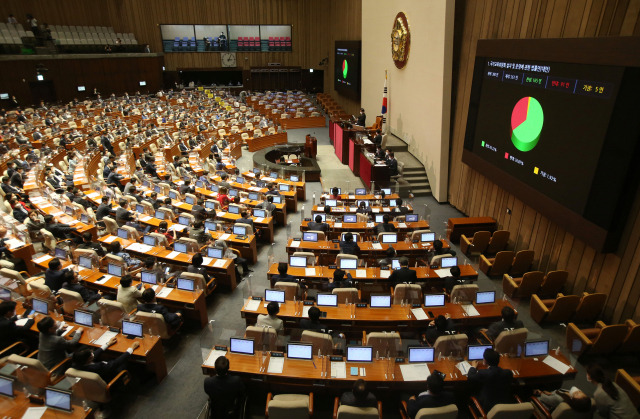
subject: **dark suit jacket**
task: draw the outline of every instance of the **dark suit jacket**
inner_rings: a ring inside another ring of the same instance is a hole
[[[29,319],[25,325],[21,326],[17,326],[15,322],[18,318],[15,316],[11,318],[0,317],[0,348],[5,348],[10,345],[16,342],[18,339],[26,334],[34,323],[34,319]]]
[[[78,283],[65,283],[62,288],[79,293],[81,296],[84,302],[92,301],[96,301],[100,298],[99,294],[95,291],[89,289]]]
[[[431,408],[440,407],[455,403],[454,397],[452,393],[445,391],[437,395],[427,394],[420,396],[415,399],[407,401],[407,412],[410,418],[414,419],[419,410],[423,408]]]
[[[157,313],[162,315],[165,321],[169,327],[175,329],[180,325],[181,321],[180,317],[177,314],[169,312],[167,308],[160,304],[150,303],[144,303],[138,305],[137,310],[152,313]]]
[[[513,374],[511,370],[504,369],[498,367],[489,367],[488,369],[478,370],[475,368],[471,368],[468,373],[468,382],[472,385],[480,385],[478,398],[485,412],[489,412],[494,405],[502,403],[513,403],[511,386],[513,379]]]
[[[354,241],[350,242],[342,241],[340,243],[340,252],[346,254],[358,255],[360,251],[360,249],[356,242]]]
[[[417,275],[415,270],[412,270],[407,267],[401,267],[401,268],[392,272],[389,278],[389,281],[395,284],[407,282],[410,283],[415,283],[417,280]]]
[[[11,177],[10,180],[10,185],[19,188],[23,188],[23,178],[21,174],[17,172],[14,172]]]
[[[120,223],[130,221],[134,219],[134,218],[133,214],[129,211],[119,206],[116,210],[116,221]]]
[[[228,411],[233,408],[236,399],[244,395],[245,390],[243,381],[238,376],[219,376],[207,377],[204,381],[204,391],[210,398],[212,407],[215,411],[212,417],[225,419],[230,418]]]
[[[123,370],[130,355],[127,351],[114,359],[107,361],[96,361],[83,366],[74,365],[74,368],[81,370],[98,374],[107,383],[112,379],[121,371]],[[103,352],[101,348],[94,351],[94,358],[97,360]]]
[[[290,282],[294,283],[297,282],[296,277],[293,276],[289,274],[282,275],[278,274],[272,277],[273,283],[280,282]]]
[[[396,232],[397,230],[395,226],[390,223],[386,224],[384,223],[380,223],[375,226],[376,235],[377,234],[385,232]]]
[[[318,322],[318,323],[313,322],[311,319],[307,318],[303,318],[300,322],[299,327],[300,329],[321,332],[325,332],[323,331],[327,329],[327,326],[323,324]]]
[[[312,221],[308,223],[308,230],[317,231],[321,231],[327,233],[329,229],[329,225],[326,223],[317,223],[314,221]]]
[[[67,238],[67,234],[75,230],[75,228],[68,226],[70,225],[59,223],[52,224],[45,225],[45,229],[52,233],[57,239],[63,240]]]
[[[396,159],[395,158],[393,159],[389,159],[387,162],[387,166],[389,167],[390,171],[390,176],[393,176],[398,175],[398,163]]]
[[[377,407],[377,400],[375,396],[370,391],[364,400],[357,400],[352,392],[346,392],[342,394],[340,401],[341,404],[344,405],[356,407]]]
[[[505,322],[504,320],[500,320],[500,321],[492,323],[489,327],[486,333],[494,341],[502,331],[512,329],[523,328],[524,326],[522,321],[518,320],[511,322]]]
[[[356,123],[357,125],[362,126],[364,127],[366,122],[366,114],[363,113],[358,116]]]
[[[67,269],[57,270],[59,271],[53,271],[48,268],[45,272],[45,284],[49,287],[52,292],[57,292],[62,286],[64,282],[63,276]]]
[[[97,220],[101,220],[106,216],[110,216],[112,211],[112,209],[110,205],[101,203],[98,207],[96,213],[96,218]]]

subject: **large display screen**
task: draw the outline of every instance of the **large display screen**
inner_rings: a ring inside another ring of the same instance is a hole
[[[360,68],[361,58],[361,45],[360,41],[335,41],[334,70],[334,90],[346,96],[357,98],[360,96],[360,84],[361,72]]]
[[[640,125],[639,121],[640,67],[629,65],[629,60],[616,57],[615,48],[607,54],[592,55],[585,52],[604,48],[590,40],[479,40],[475,64],[462,160],[521,200],[592,246],[602,250],[613,250],[617,243],[637,187],[638,165],[633,163],[638,155]],[[620,48],[621,58],[626,48]]]

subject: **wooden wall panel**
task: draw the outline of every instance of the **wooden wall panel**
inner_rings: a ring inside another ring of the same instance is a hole
[[[285,66],[299,66],[303,68],[323,68],[325,92],[331,93],[347,112],[355,113],[360,106],[360,102],[337,95],[333,90],[333,52],[335,40],[361,40],[361,14],[362,0],[219,0],[213,1],[193,0],[4,0],[0,4],[0,16],[5,17],[11,12],[26,26],[25,13],[31,13],[42,23],[69,25],[113,26],[116,31],[134,33],[139,43],[148,44],[153,52],[162,52],[160,24],[292,24],[293,52],[250,53],[246,52],[237,54],[238,67],[247,71],[250,67],[262,67],[273,61]],[[221,68],[220,53],[171,53],[165,55],[165,68],[170,71],[182,68]],[[330,58],[327,65],[317,66],[324,57]]]
[[[517,250],[528,248],[535,249],[535,268],[542,270],[566,269],[570,274],[567,291],[578,293],[585,291],[609,293],[604,316],[607,320],[616,322],[629,318],[640,321],[640,211],[640,193],[636,198],[627,226],[628,235],[624,236],[616,253],[602,254],[589,247],[540,214],[494,184],[480,173],[463,164],[461,160],[466,124],[477,39],[508,38],[555,38],[640,35],[640,0],[522,0],[515,2],[508,0],[461,0],[456,2],[456,36],[459,41],[453,54],[458,69],[453,78],[455,97],[452,112],[452,139],[450,161],[449,201],[461,211],[471,216],[493,216],[498,220],[499,226],[511,232],[511,246]],[[506,214],[509,207],[511,215]]]

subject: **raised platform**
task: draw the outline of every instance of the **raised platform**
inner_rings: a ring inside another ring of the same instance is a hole
[[[276,171],[285,175],[298,174],[302,180],[303,172],[305,181],[310,182],[316,182],[320,181],[321,170],[317,163],[316,159],[304,157],[304,145],[296,144],[287,144],[270,147],[260,150],[254,153],[253,158],[254,167],[259,168],[266,172]],[[275,163],[279,159],[284,155],[290,155],[293,154],[298,155],[299,165],[294,165]]]

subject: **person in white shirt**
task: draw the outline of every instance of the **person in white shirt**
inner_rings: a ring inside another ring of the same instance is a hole
[[[279,305],[276,301],[272,301],[268,303],[267,308],[268,315],[260,314],[258,317],[256,325],[259,326],[265,326],[275,328],[276,332],[281,333],[284,329],[283,325],[283,321],[276,316],[279,312]]]

